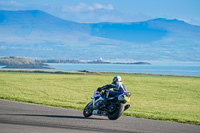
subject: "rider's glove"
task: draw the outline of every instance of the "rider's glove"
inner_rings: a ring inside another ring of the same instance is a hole
[[[96,90],[99,92],[101,92],[102,88],[100,87]]]

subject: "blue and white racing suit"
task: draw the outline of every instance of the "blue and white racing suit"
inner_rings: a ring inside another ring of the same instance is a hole
[[[104,98],[106,104],[107,102],[108,97],[113,97],[117,95],[119,93],[123,92],[127,92],[127,90],[125,86],[122,82],[117,81],[117,82],[106,85],[97,89],[97,90],[101,92],[103,90],[107,91],[105,93],[105,97]],[[113,88],[114,91],[108,90],[112,88]]]

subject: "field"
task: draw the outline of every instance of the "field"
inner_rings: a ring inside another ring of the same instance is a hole
[[[128,110],[123,113],[123,115],[135,117],[169,121],[185,123],[194,124],[200,125],[200,78],[190,77],[158,76],[160,75],[147,75],[125,74],[119,74],[122,78],[123,82],[126,86],[128,90],[132,94],[131,99],[131,106]],[[99,75],[82,75],[78,74],[34,73],[10,72],[0,72],[0,99],[4,99],[23,102],[47,105],[65,108],[75,109],[82,110],[88,102],[90,102],[92,96],[95,89],[104,85],[112,82],[112,78],[117,74],[109,74],[103,73]]]

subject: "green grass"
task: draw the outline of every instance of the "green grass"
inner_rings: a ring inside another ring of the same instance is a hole
[[[187,123],[192,124],[196,124],[200,125],[200,78],[186,77],[163,76],[149,75],[120,74],[123,80],[123,82],[126,86],[128,90],[132,94],[131,99],[131,106],[128,110],[123,113],[123,115],[135,117],[169,121]],[[40,104],[73,109],[83,110],[86,104],[90,101],[92,96],[95,89],[104,85],[111,83],[112,79],[116,74],[87,75],[69,74],[28,73],[13,72],[0,72],[0,99],[4,99],[16,101]]]

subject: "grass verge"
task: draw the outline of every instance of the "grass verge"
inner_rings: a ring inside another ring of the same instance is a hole
[[[123,82],[126,86],[128,90],[132,94],[131,99],[131,106],[128,110],[123,113],[123,115],[134,117],[177,122],[185,123],[194,124],[200,125],[200,78],[190,77],[158,76],[160,75],[150,75],[120,74],[123,80]],[[95,89],[104,85],[111,83],[112,79],[116,74],[109,73],[105,73],[98,75],[91,75],[69,74],[64,74],[36,73],[7,72],[0,72],[0,99],[4,99],[23,102],[39,104],[74,109],[82,110],[91,99],[91,97]]]

